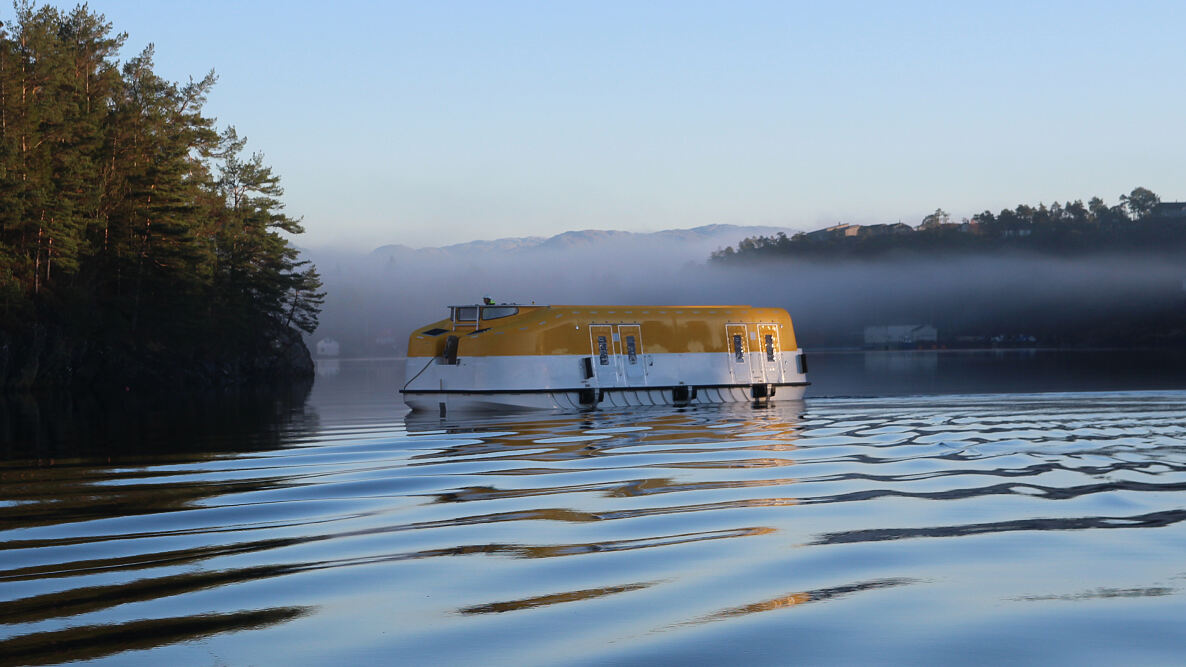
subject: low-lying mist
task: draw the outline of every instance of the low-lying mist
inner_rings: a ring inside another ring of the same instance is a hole
[[[1070,259],[1031,255],[887,259],[869,262],[812,262],[785,260],[731,268],[708,263],[704,247],[666,244],[452,254],[436,250],[398,254],[310,254],[322,273],[328,295],[315,341],[329,336],[341,342],[343,356],[403,354],[411,328],[447,317],[447,305],[478,302],[486,295],[498,302],[643,305],[744,304],[787,308],[793,318],[800,343],[806,347],[860,346],[865,326],[883,324],[931,324],[939,330],[941,343],[973,345],[994,336],[1051,345],[1152,344],[1186,325],[1186,257],[1163,256],[1095,255]]]

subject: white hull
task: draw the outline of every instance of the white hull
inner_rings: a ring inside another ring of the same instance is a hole
[[[405,389],[404,400],[411,409],[419,411],[449,413],[460,412],[523,410],[584,410],[634,406],[695,405],[730,403],[776,403],[802,400],[807,386],[772,386],[774,396],[754,398],[752,386],[712,387],[696,387],[695,398],[676,402],[672,388],[613,389],[595,393],[594,402],[582,402],[581,391],[468,392],[460,391],[421,393]]]
[[[760,350],[736,356],[730,353],[658,353],[629,356],[620,354],[607,355],[603,363],[588,355],[517,355],[461,357],[454,363],[444,363],[443,358],[410,358],[407,369],[408,381],[402,391],[405,403],[414,410],[443,414],[458,411],[493,411],[549,409],[586,410],[611,407],[801,401],[808,385],[801,350],[783,353],[780,349],[768,355]]]

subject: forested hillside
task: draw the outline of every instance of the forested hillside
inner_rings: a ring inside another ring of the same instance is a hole
[[[1016,345],[1126,347],[1183,346],[1186,334],[1186,202],[1164,202],[1152,191],[1139,186],[1110,206],[1097,196],[1087,201],[1017,206],[996,214],[986,211],[955,223],[941,208],[928,215],[916,226],[900,223],[866,225],[840,224],[803,234],[751,237],[713,254],[711,265],[722,270],[750,272],[767,285],[797,285],[803,288],[788,307],[807,315],[800,339],[812,345],[862,345],[865,327],[912,323],[936,326],[939,345],[953,347]]]
[[[27,387],[108,384],[131,387],[228,385],[306,372],[307,353],[297,332],[315,329],[322,298],[319,277],[284,236],[302,232],[299,222],[283,213],[279,180],[259,154],[247,154],[233,127],[219,129],[202,108],[215,82],[214,74],[178,85],[154,73],[151,47],[123,64],[116,59],[125,37],[84,5],[68,11],[19,3],[0,29],[0,387]]]
[[[761,258],[804,259],[879,259],[889,256],[937,257],[964,254],[998,254],[1021,253],[1066,257],[1123,252],[1162,254],[1186,251],[1186,203],[1163,203],[1154,192],[1139,186],[1110,207],[1100,197],[1092,197],[1086,205],[1082,200],[1033,205],[1022,204],[994,215],[990,210],[956,222],[941,208],[923,218],[916,227],[903,223],[863,225],[841,224],[807,233],[747,237],[738,243],[737,248],[727,247],[712,254],[711,260],[722,264],[745,263]]]

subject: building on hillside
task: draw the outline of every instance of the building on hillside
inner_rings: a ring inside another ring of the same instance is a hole
[[[862,226],[842,223],[804,234],[808,240],[821,241],[849,237],[856,237],[860,232]]]
[[[936,346],[938,339],[937,330],[934,326],[923,324],[908,324],[906,325],[878,325],[866,326],[864,330],[864,342],[866,347],[888,349],[892,348],[897,349],[917,348],[921,347],[932,348]]]
[[[1160,202],[1154,206],[1150,214],[1151,219],[1162,220],[1186,221],[1186,202]]]
[[[915,230],[909,225],[904,223],[898,222],[899,223],[879,224],[859,226],[858,234],[861,236],[881,236],[911,233]]]
[[[374,339],[375,346],[382,349],[396,347],[400,341],[400,336],[392,329],[383,329]]]

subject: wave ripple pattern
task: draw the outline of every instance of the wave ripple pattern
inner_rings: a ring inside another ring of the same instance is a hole
[[[274,442],[241,448],[138,455],[114,459],[0,462],[0,664],[49,664],[79,659],[112,664],[539,664],[880,663],[943,664],[991,661],[1108,663],[1176,661],[1186,648],[1180,620],[1186,612],[1186,395],[1177,392],[826,399],[767,409],[736,406],[504,417],[455,421],[371,416],[287,425]]]

